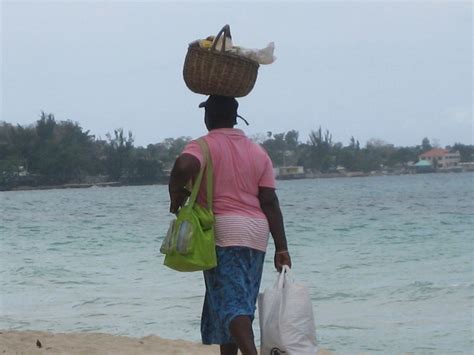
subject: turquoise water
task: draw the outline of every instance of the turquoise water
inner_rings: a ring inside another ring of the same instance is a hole
[[[365,352],[470,353],[473,348],[473,310],[474,282],[473,277],[474,173],[308,180],[278,182],[278,188],[294,264],[294,277],[310,287],[320,346],[344,353]],[[60,331],[89,331],[138,336],[157,334],[164,337],[198,340],[200,316],[204,284],[200,273],[178,273],[164,268],[158,249],[169,220],[167,190],[165,186],[130,187],[12,192],[0,192],[0,282],[0,328]],[[276,275],[272,267],[272,247],[269,247],[262,288],[272,286]]]

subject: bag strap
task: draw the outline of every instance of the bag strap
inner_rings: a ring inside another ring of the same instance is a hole
[[[291,282],[290,281],[290,274],[291,276],[290,267],[287,265],[283,265],[280,273],[274,286],[275,289],[281,289],[285,287],[287,283]]]
[[[201,185],[204,169],[206,169],[206,181],[207,199],[207,203],[208,209],[212,211],[213,193],[213,167],[212,160],[210,156],[209,149],[206,141],[202,137],[196,141],[200,146],[204,158],[198,175],[194,183],[191,193],[189,201],[189,205],[193,208],[195,202]]]
[[[206,157],[206,184],[207,200],[207,204],[208,210],[212,211],[213,203],[213,164],[212,159],[210,155],[209,147],[205,139],[201,138],[202,139],[198,139],[198,143],[199,143],[203,152]]]

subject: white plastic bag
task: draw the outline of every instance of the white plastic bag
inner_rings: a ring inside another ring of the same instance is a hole
[[[264,65],[271,64],[276,60],[274,53],[275,47],[274,42],[270,42],[265,48],[259,49],[249,49],[237,46],[230,49],[231,52],[238,55],[246,57],[259,63]]]
[[[295,283],[291,277],[289,267],[285,265],[282,270],[273,288],[267,288],[258,298],[259,317],[261,334],[261,355],[277,355],[281,354],[290,355],[315,355],[318,350],[316,342],[316,333],[312,306],[308,288],[303,285]]]

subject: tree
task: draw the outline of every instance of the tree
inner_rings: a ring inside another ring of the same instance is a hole
[[[128,166],[130,158],[130,154],[133,148],[134,139],[131,131],[128,132],[128,137],[124,136],[123,128],[114,130],[114,137],[109,132],[106,136],[108,140],[107,155],[107,170],[109,177],[115,181],[118,181],[122,179],[127,179],[130,172],[130,166]]]
[[[7,189],[19,184],[29,183],[33,185],[60,184],[74,182],[91,181],[86,177],[95,177],[132,184],[156,183],[165,181],[164,169],[170,169],[176,158],[191,139],[190,137],[167,138],[161,142],[143,147],[135,147],[132,133],[125,134],[122,128],[114,130],[105,140],[98,139],[87,130],[83,129],[78,123],[70,120],[58,121],[52,113],[41,112],[39,119],[32,125],[14,125],[0,121],[0,189]],[[352,137],[346,147],[341,143],[334,143],[330,131],[320,128],[311,132],[306,142],[299,142],[299,132],[295,130],[273,134],[270,130],[266,135],[258,135],[254,138],[265,148],[272,159],[275,166],[301,165],[313,171],[328,172],[341,165],[349,171],[370,171],[405,166],[410,162],[416,161],[421,153],[430,149],[434,144],[428,138],[424,138],[421,145],[414,147],[395,147],[381,139],[371,138],[362,149],[359,141]],[[447,149],[460,152],[462,162],[474,161],[474,145],[466,145],[458,143]]]
[[[426,136],[425,138],[423,138],[421,146],[422,152],[422,153],[428,151],[432,149],[432,147],[430,141]]]
[[[95,137],[88,131],[83,131],[82,127],[77,122],[67,121],[63,121],[56,126],[53,141],[53,145],[57,151],[55,165],[55,173],[63,182],[70,181],[79,181],[83,176],[96,173],[98,169],[96,162],[94,143]]]
[[[164,179],[163,171],[163,166],[161,162],[153,155],[153,150],[148,149],[149,147],[154,145],[150,145],[146,148],[139,147],[134,149],[129,169],[129,174],[128,178],[130,183],[142,184],[151,183],[155,183]]]
[[[395,149],[393,144],[388,143],[382,139],[372,138],[366,143],[366,147],[363,156],[364,156],[362,170],[365,171],[371,171],[378,170],[382,168],[395,166],[396,162],[393,161],[392,157],[395,153],[396,149]]]
[[[362,161],[363,153],[360,148],[360,142],[352,136],[349,145],[345,147],[341,148],[339,157],[338,158],[338,164],[342,165],[345,168],[349,171],[358,171],[362,170]]]
[[[45,112],[42,112],[39,119],[36,124],[36,133],[40,141],[44,142],[51,138],[53,135],[54,129],[56,125],[56,123],[55,118],[53,114],[45,114]]]
[[[334,164],[336,160],[331,151],[333,146],[332,139],[332,135],[327,129],[324,134],[321,127],[316,131],[311,131],[309,136],[309,140],[307,145],[308,151],[306,155],[309,160],[308,165],[309,168],[314,171],[320,171],[325,172],[329,170]]]
[[[420,149],[419,149],[415,147],[402,147],[395,149],[395,150],[390,158],[388,165],[390,166],[394,166],[398,164],[402,164],[400,165],[405,166],[410,162],[418,161],[418,157],[421,153]]]
[[[161,161],[164,168],[171,169],[172,165],[173,165],[175,160],[183,150],[187,144],[191,141],[192,137],[183,136],[176,138],[167,138],[163,141],[159,143],[155,144],[150,147],[150,144],[147,148],[153,151],[153,155],[160,161]]]
[[[290,130],[285,134],[284,138],[286,145],[286,150],[290,150],[292,151],[296,150],[299,144],[298,139],[299,135],[298,131],[294,130]]]
[[[269,155],[273,162],[274,166],[281,166],[286,165],[285,157],[285,153],[287,149],[287,144],[285,140],[285,133],[278,133],[273,135],[262,143],[262,145],[265,149]]]
[[[459,143],[455,143],[452,148],[451,150],[454,151],[459,151],[461,159],[461,162],[473,162],[474,160],[474,145],[466,145]]]

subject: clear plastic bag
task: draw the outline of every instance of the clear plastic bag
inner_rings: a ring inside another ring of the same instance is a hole
[[[194,230],[193,224],[186,220],[181,221],[177,226],[177,219],[171,221],[166,236],[163,241],[160,248],[160,252],[164,254],[168,253],[174,249],[179,253],[183,255],[187,254],[191,251],[192,247],[193,234]]]
[[[176,219],[173,219],[170,223],[166,236],[163,241],[160,248],[160,252],[164,254],[168,253],[170,250],[171,252],[172,244],[173,231],[176,221]]]
[[[192,224],[187,220],[185,220],[180,223],[179,228],[177,234],[176,248],[177,252],[184,255],[188,254],[191,250],[192,245],[192,238],[194,229]]]

